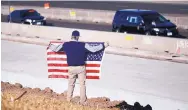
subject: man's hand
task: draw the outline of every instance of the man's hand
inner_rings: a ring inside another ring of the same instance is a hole
[[[105,48],[109,46],[109,42],[105,42],[104,44]]]
[[[55,52],[63,51],[63,44],[56,45],[52,44],[50,44],[49,47],[49,49]]]
[[[50,50],[54,51],[56,48],[56,46],[52,44],[50,44],[49,47]]]

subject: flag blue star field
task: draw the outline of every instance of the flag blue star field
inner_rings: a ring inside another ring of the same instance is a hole
[[[54,52],[51,50],[47,48],[47,55],[48,73],[48,78],[68,78],[68,70],[67,57],[65,53],[66,52]],[[105,51],[106,50],[104,50],[94,53],[88,53],[85,61],[86,63],[86,79],[100,79],[101,75],[101,71],[102,61],[104,57]],[[103,44],[102,42],[88,42],[88,44],[92,46],[96,45]],[[50,44],[57,45],[64,43],[65,42],[57,42],[53,41],[55,42],[50,42]]]

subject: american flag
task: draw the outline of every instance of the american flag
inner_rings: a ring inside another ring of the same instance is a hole
[[[67,57],[65,53],[66,52],[54,52],[47,47],[47,55],[48,73],[48,78],[64,78],[68,79],[68,70]],[[101,75],[101,72],[102,60],[104,56],[104,51],[105,50],[94,53],[88,53],[86,59],[86,79],[100,79]],[[100,42],[89,42],[88,44],[92,46],[93,45],[98,45],[103,43]],[[50,42],[50,44],[57,45],[58,45],[64,42],[60,42],[52,41],[54,42]]]

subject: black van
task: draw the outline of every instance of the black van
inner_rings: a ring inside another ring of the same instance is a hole
[[[158,12],[150,10],[131,9],[122,9],[124,10],[120,10],[116,11],[113,21],[112,26],[112,31],[115,32],[119,32],[136,33],[148,35],[174,36],[178,36],[178,33],[177,26],[158,13]]]

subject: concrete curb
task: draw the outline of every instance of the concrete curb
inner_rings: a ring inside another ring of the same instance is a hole
[[[173,54],[161,53],[152,52],[148,51],[144,51],[133,49],[128,49],[113,47],[109,47],[106,49],[106,53],[111,54],[126,56],[136,57],[150,59],[165,61],[175,62],[180,63],[188,64],[188,57],[186,56],[174,56]],[[51,40],[49,39],[33,38],[17,36],[14,36],[2,34],[1,39],[4,40],[18,42],[25,43],[34,44],[38,45],[47,46]]]
[[[59,39],[65,41],[70,40],[70,36],[73,30],[79,30],[81,34],[80,41],[91,42],[109,42],[111,46],[120,48],[131,49],[136,49],[140,50],[157,52],[166,53],[171,53],[181,55],[188,55],[187,46],[188,41],[187,39],[169,38],[165,37],[149,36],[142,35],[130,34],[119,33],[109,32],[97,31],[80,29],[66,28],[55,27],[45,26],[38,26],[24,25],[12,23],[2,23],[2,27],[3,27],[1,31],[2,34],[6,34],[14,36],[21,36],[33,38],[40,38],[44,39],[57,40]]]

